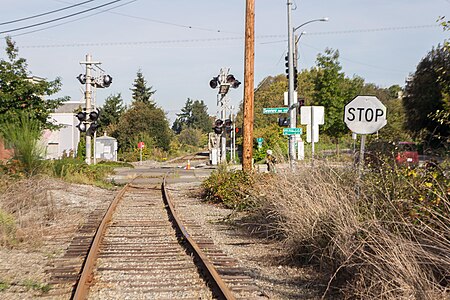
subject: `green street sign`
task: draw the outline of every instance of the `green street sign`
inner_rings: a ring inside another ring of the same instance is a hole
[[[283,135],[297,135],[297,134],[301,135],[302,133],[302,128],[283,128]]]
[[[272,114],[283,113],[287,113],[288,111],[288,107],[279,107],[275,108],[263,108],[263,114]]]

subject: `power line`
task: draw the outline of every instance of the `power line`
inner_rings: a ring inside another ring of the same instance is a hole
[[[94,0],[88,0],[90,1],[86,1],[79,3],[75,4],[65,7],[51,11],[35,15],[23,18],[5,22],[1,23],[0,22],[0,26],[19,22],[35,18],[41,17],[47,15],[65,10],[78,6],[91,2],[96,1]]]
[[[117,12],[110,12],[110,13],[135,19],[156,23],[167,25],[184,28],[191,29],[206,31],[212,32],[229,33],[236,34],[240,34],[242,33],[238,33],[229,31],[224,31],[220,29],[215,29],[200,27],[189,25],[181,24],[165,21],[136,16],[131,15]],[[56,0],[57,1],[63,3],[67,3],[67,2]]]
[[[22,27],[9,30],[1,31],[0,30],[0,34],[8,33],[30,28],[38,26],[43,25],[61,20],[78,15],[103,7],[122,1],[123,0],[114,0],[116,1],[111,1],[109,2],[86,10],[71,14],[61,17],[46,21]]]
[[[11,36],[11,37],[15,37],[29,34],[49,29],[64,25],[70,23],[97,15],[101,13],[107,12],[114,9],[130,4],[139,0],[132,0],[125,3],[112,7],[107,9],[101,10],[95,13],[68,21],[38,29],[29,31]]]
[[[170,40],[148,41],[122,42],[107,42],[85,43],[58,44],[21,46],[24,48],[51,48],[74,47],[80,47],[93,46],[97,47],[106,46],[118,46],[139,45],[162,44],[187,43],[197,43],[227,41],[243,40],[245,38],[241,36],[242,37],[222,37],[218,38],[196,39],[182,39]],[[439,27],[439,25],[417,25],[413,26],[391,27],[380,28],[362,29],[325,32],[308,33],[308,35],[316,35],[339,34],[345,34],[367,32],[389,31],[398,30],[403,30],[423,28]],[[286,38],[286,35],[257,35],[256,39]],[[283,42],[286,40],[273,42]]]

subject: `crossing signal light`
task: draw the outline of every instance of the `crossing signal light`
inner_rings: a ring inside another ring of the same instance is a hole
[[[221,119],[217,119],[215,122],[215,126],[213,127],[214,133],[218,134],[222,134],[223,127],[224,123]]]
[[[97,121],[99,116],[99,112],[95,111],[91,111],[93,112],[90,112],[89,116],[89,120],[93,122],[96,122]]]
[[[80,111],[74,116],[76,116],[80,123],[76,126],[79,130],[81,132],[86,132],[87,128],[86,124],[87,118],[87,113],[84,111]]]
[[[77,78],[81,84],[86,84],[86,75],[82,74],[79,74],[79,76]]]
[[[213,89],[217,88],[217,87],[219,83],[219,78],[217,77],[213,77],[213,78],[209,83],[210,87]]]
[[[112,77],[109,75],[104,75],[102,79],[103,81],[102,87],[109,87],[111,85],[112,81]]]

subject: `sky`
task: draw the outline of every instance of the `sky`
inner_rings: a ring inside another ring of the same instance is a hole
[[[101,62],[100,68],[113,78],[111,87],[96,90],[96,105],[103,105],[106,98],[111,95],[121,93],[126,105],[131,104],[131,90],[137,71],[141,70],[149,86],[156,90],[153,99],[167,114],[171,123],[189,98],[206,102],[210,115],[217,115],[217,90],[209,88],[209,82],[223,67],[243,83],[244,69],[245,1],[179,0],[117,0],[109,5],[112,0],[76,1],[64,0],[0,0],[0,59],[5,59],[5,35],[11,36],[19,49],[19,56],[26,59],[30,74],[52,80],[60,76],[62,83],[61,91],[53,97],[68,96],[74,101],[83,101],[83,87],[75,77],[86,71],[81,63],[89,53],[95,62]],[[403,87],[408,76],[415,71],[417,64],[432,48],[450,37],[449,32],[444,32],[436,21],[441,16],[450,17],[450,0],[293,0],[292,25],[296,27],[308,21],[328,17],[329,22],[313,22],[299,28],[296,33],[304,32],[299,42],[299,69],[308,69],[315,66],[317,56],[327,48],[339,50],[342,69],[348,77],[358,76],[381,87],[387,87],[397,84]],[[287,0],[255,0],[255,87],[266,77],[285,73],[284,58],[287,48]],[[230,105],[238,107],[243,98],[243,85],[229,92]],[[87,2],[82,5],[50,14],[17,22],[10,22],[64,8],[82,2]],[[103,7],[80,14],[76,14],[103,5]]]

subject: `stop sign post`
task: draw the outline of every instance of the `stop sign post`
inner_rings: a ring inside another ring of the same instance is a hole
[[[364,163],[365,136],[376,132],[386,125],[387,121],[386,117],[387,113],[386,108],[378,98],[374,96],[358,96],[345,106],[344,121],[349,129],[356,134],[361,134],[360,165],[360,172]]]
[[[140,151],[140,163],[138,164],[142,165],[142,150],[145,146],[145,144],[142,140],[141,142],[138,142],[138,147]]]

